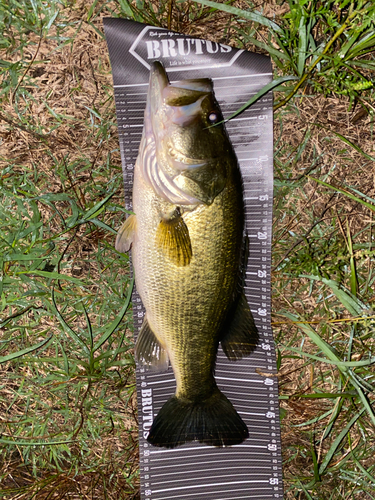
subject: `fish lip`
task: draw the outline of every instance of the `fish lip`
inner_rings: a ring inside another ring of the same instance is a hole
[[[151,63],[150,74],[150,82],[154,81],[156,78],[162,90],[164,88],[170,84],[167,74],[164,67],[163,66],[159,61],[155,61]]]
[[[153,118],[158,112],[161,108],[163,104],[162,94],[164,89],[169,85],[169,80],[166,72],[163,66],[159,61],[156,61],[151,64],[150,74],[149,85],[146,108],[145,115],[150,122],[152,129],[154,128],[153,122]],[[152,133],[149,130],[148,133]],[[151,127],[147,127],[148,129]]]

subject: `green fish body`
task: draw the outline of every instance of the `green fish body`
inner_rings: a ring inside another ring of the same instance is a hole
[[[207,79],[182,81],[171,85],[161,64],[154,63],[151,72],[143,135],[135,170],[133,193],[133,215],[128,218],[118,234],[115,248],[126,252],[131,246],[137,288],[147,312],[136,345],[136,357],[139,363],[155,370],[165,370],[171,362],[177,384],[176,393],[166,402],[153,422],[148,438],[150,444],[171,448],[193,440],[216,446],[239,444],[248,436],[248,429],[230,402],[218,388],[213,375],[219,342],[229,359],[239,359],[255,350],[258,334],[242,289],[244,255],[244,212],[242,179],[235,155],[223,125],[211,126],[222,120],[220,109],[214,97],[211,81]]]

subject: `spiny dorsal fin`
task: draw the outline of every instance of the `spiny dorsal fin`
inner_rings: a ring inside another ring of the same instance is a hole
[[[145,318],[140,331],[138,337],[135,349],[135,356],[139,364],[146,366],[156,371],[167,371],[169,364],[169,356],[156,337],[149,324],[147,318]]]
[[[136,229],[137,223],[136,215],[132,213],[126,220],[119,230],[116,238],[115,247],[117,251],[124,253],[129,251],[131,247]]]
[[[244,293],[242,292],[229,312],[227,319],[223,328],[223,336],[221,342],[222,348],[229,360],[235,361],[249,355],[254,351],[259,340],[259,335],[251,312]]]
[[[174,216],[168,219],[162,219],[159,224],[156,235],[156,242],[159,248],[161,248],[166,256],[177,266],[185,266],[190,263],[192,256],[192,247],[188,228],[178,210],[177,210]]]

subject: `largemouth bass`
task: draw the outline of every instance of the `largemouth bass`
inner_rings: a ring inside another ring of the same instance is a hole
[[[216,446],[237,445],[248,437],[248,429],[230,402],[218,388],[213,375],[219,342],[229,360],[240,359],[254,351],[259,335],[243,291],[243,279],[245,262],[243,189],[241,175],[233,148],[222,124],[212,127],[223,119],[214,95],[212,81],[208,79],[186,80],[171,84],[162,65],[156,61],[151,70],[143,133],[135,168],[133,194],[133,214],[128,218],[118,233],[115,247],[121,252],[127,251],[131,248],[137,288],[146,310],[146,315],[137,340],[135,352],[138,363],[156,370],[166,370],[171,362],[176,381],[176,393],[164,405],[156,417],[149,432],[148,441],[153,445],[171,448],[193,440]]]

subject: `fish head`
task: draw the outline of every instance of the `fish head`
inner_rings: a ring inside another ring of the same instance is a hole
[[[174,187],[187,195],[187,199],[193,200],[197,203],[211,204],[217,195],[224,189],[228,173],[228,158],[235,158],[231,145],[223,124],[218,124],[223,120],[220,108],[214,96],[212,80],[208,79],[191,79],[170,83],[164,68],[159,62],[154,62],[151,71],[147,107],[145,115],[145,133],[154,139],[157,168],[163,170],[163,176],[158,173],[159,179],[166,176],[172,183]],[[168,183],[167,190],[172,188]]]

